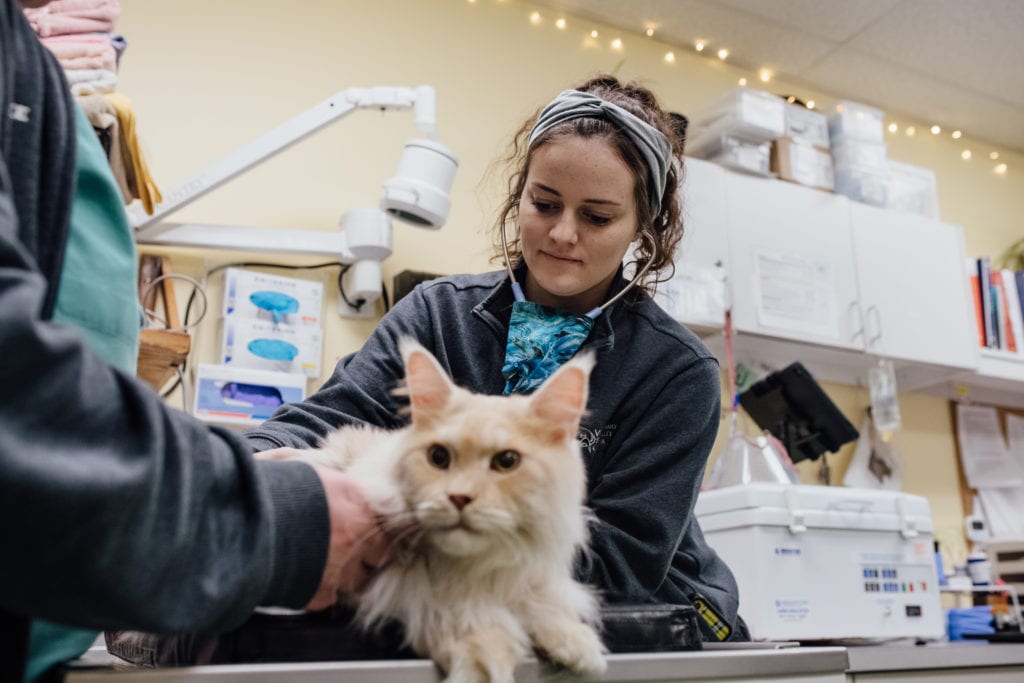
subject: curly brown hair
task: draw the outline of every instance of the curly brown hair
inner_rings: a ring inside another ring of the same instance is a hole
[[[540,109],[525,121],[514,135],[509,153],[503,161],[511,170],[508,182],[509,193],[500,210],[494,228],[495,261],[502,260],[501,233],[511,227],[512,232],[508,241],[509,257],[513,264],[520,262],[522,255],[518,218],[518,211],[533,153],[556,137],[575,135],[586,138],[597,137],[608,139],[631,171],[635,180],[634,195],[637,212],[639,233],[647,233],[651,239],[639,240],[633,254],[637,273],[650,264],[641,286],[652,293],[657,283],[671,279],[674,272],[674,254],[684,232],[680,202],[677,191],[683,174],[682,141],[668,112],[663,110],[650,90],[634,82],[622,83],[612,75],[600,75],[573,88],[591,94],[621,107],[662,132],[671,143],[674,162],[669,165],[660,213],[653,215],[650,199],[650,171],[641,153],[627,135],[607,120],[596,118],[578,118],[559,124],[539,137],[530,148],[528,139],[539,114]]]

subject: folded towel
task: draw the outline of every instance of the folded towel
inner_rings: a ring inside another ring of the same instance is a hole
[[[162,196],[155,182],[150,173],[140,148],[136,132],[136,123],[135,114],[130,101],[127,97],[119,93],[110,93],[105,95],[106,99],[115,109],[118,117],[121,133],[122,151],[124,155],[126,171],[133,174],[138,198],[142,201],[144,208],[148,214],[152,214],[154,205],[162,200]]]
[[[116,72],[116,52],[108,37],[104,38],[99,41],[74,41],[75,35],[42,39],[43,43],[56,57],[64,70],[76,70],[95,69]]]
[[[25,8],[24,13],[35,32],[42,38],[58,35],[95,32],[104,33],[111,33],[120,12],[119,0],[54,0],[48,4],[38,8]]]
[[[75,69],[64,71],[74,95],[86,95],[96,93],[112,93],[116,89],[118,78],[113,71],[101,69]]]
[[[132,190],[122,150],[120,126],[116,110],[103,94],[93,94],[76,97],[76,101],[86,114],[94,129],[105,131],[111,137],[111,144],[108,150],[108,159],[111,169],[120,189],[124,203],[128,204],[136,197],[136,193]]]

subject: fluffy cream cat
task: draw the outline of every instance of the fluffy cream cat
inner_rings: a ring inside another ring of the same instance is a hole
[[[447,674],[448,682],[512,682],[515,665],[535,647],[555,662],[581,673],[594,674],[605,671],[604,649],[593,625],[599,622],[598,604],[593,591],[573,578],[574,558],[587,541],[584,468],[576,436],[587,399],[587,382],[594,360],[588,355],[566,364],[531,396],[483,396],[455,386],[429,352],[408,339],[401,344],[411,415],[409,427],[389,432],[363,427],[345,427],[330,435],[321,449],[302,451],[302,460],[345,470],[366,487],[373,508],[398,532],[391,559],[355,601],[360,621],[369,628],[390,617],[403,623],[408,642],[416,652],[432,658]]]

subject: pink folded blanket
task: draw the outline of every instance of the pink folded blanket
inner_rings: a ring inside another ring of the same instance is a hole
[[[54,0],[48,4],[38,8],[25,8],[24,12],[35,32],[42,38],[59,35],[82,33],[111,33],[120,12],[119,0]]]
[[[116,71],[116,53],[108,35],[102,40],[79,41],[74,39],[80,36],[70,35],[65,36],[42,39],[43,44],[56,56],[62,67],[66,70],[97,69],[101,70]],[[79,37],[84,38],[102,34],[87,34]]]

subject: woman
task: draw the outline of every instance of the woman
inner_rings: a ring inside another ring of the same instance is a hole
[[[682,235],[678,189],[682,150],[671,120],[647,89],[602,76],[560,95],[518,131],[512,157],[516,166],[496,230],[507,270],[479,275],[452,276],[420,285],[384,317],[361,351],[342,359],[329,382],[307,401],[286,407],[248,437],[257,449],[310,446],[339,425],[359,420],[386,427],[399,427],[398,405],[389,392],[403,376],[397,340],[408,334],[430,349],[458,383],[478,393],[529,392],[581,347],[597,351],[597,365],[591,376],[589,411],[580,434],[588,477],[588,504],[595,514],[590,555],[577,567],[580,578],[599,587],[609,601],[692,603],[699,608],[705,639],[746,639],[746,632],[737,616],[737,587],[727,567],[706,544],[692,513],[708,455],[718,431],[720,393],[717,362],[699,340],[664,313],[643,289],[671,275],[673,252]],[[622,260],[633,243],[637,277],[627,282],[622,275]]]

